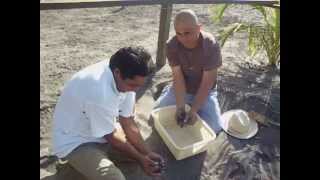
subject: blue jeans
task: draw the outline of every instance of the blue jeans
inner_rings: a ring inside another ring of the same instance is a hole
[[[213,88],[209,93],[208,97],[198,112],[199,115],[214,131],[217,134],[222,130],[221,125],[221,113],[217,97],[217,88]],[[174,90],[172,86],[168,85],[163,89],[162,93],[156,102],[155,105],[154,109],[171,105],[175,105],[176,104],[176,100]],[[186,93],[185,100],[186,104],[187,104],[191,105],[195,98],[195,95],[190,94]]]

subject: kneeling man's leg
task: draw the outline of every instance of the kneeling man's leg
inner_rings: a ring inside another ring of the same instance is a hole
[[[125,178],[121,171],[120,171],[108,157],[106,152],[102,151],[96,143],[89,143],[82,145],[77,148],[72,152],[66,158],[72,167],[81,173],[89,180],[125,180]]]
[[[207,123],[215,132],[217,134],[222,130],[221,125],[222,121],[221,120],[221,112],[219,104],[217,97],[217,91],[215,90],[210,92],[207,99],[199,111],[199,116],[207,122]]]

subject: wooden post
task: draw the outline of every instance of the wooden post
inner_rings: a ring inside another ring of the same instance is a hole
[[[170,3],[165,3],[161,5],[160,22],[158,38],[158,44],[156,61],[157,67],[160,68],[165,65],[166,61],[166,48],[165,50],[166,45],[166,41],[167,41],[169,36],[170,24],[172,12],[172,4]]]

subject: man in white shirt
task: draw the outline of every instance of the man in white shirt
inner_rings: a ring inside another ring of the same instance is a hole
[[[99,62],[83,69],[74,75],[66,84],[55,108],[53,126],[53,153],[62,159],[66,159],[71,166],[85,176],[88,180],[124,180],[125,178],[121,171],[116,167],[108,155],[108,151],[111,149],[119,151],[128,158],[138,161],[145,173],[151,176],[159,176],[159,162],[163,162],[163,158],[156,153],[151,151],[144,143],[140,133],[134,121],[135,91],[144,84],[145,79],[150,71],[150,54],[140,47],[125,47],[117,51],[110,59],[109,65],[106,61]],[[123,132],[116,127],[118,117]]]

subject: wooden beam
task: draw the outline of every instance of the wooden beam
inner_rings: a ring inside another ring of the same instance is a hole
[[[95,8],[102,7],[123,6],[146,5],[157,5],[169,3],[174,4],[220,4],[224,3],[233,4],[258,4],[262,5],[271,6],[275,4],[279,4],[277,0],[47,0],[48,1],[44,0],[40,1],[40,10],[61,9],[84,8]]]
[[[159,5],[161,4],[161,0],[52,0],[50,1],[44,1],[40,2],[40,10],[44,10],[63,9],[86,8],[95,8],[104,7],[125,6],[146,5]]]
[[[280,8],[279,1],[275,0],[168,0],[171,2],[175,4],[253,4],[266,6],[276,8]]]
[[[274,4],[279,2],[276,0],[168,0],[171,2],[169,3],[178,4],[222,4],[226,3],[231,4],[257,4],[255,3],[262,4]]]
[[[279,9],[280,9],[280,4],[275,4],[269,5],[271,4],[267,4],[263,6],[274,8]]]
[[[166,61],[166,41],[168,40],[169,34],[170,25],[172,12],[172,4],[164,4],[161,6],[160,21],[159,31],[158,38],[158,44],[156,62],[158,68],[159,68],[165,65]]]

